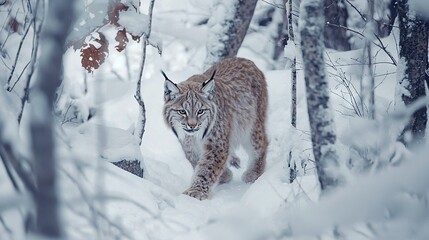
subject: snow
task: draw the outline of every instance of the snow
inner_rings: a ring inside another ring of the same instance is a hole
[[[147,32],[149,19],[147,15],[130,10],[131,11],[121,11],[119,14],[119,18],[118,23],[122,26],[131,34],[135,36],[141,36],[142,34]]]
[[[429,17],[429,9],[427,6],[427,2],[424,0],[411,0],[409,1],[410,9],[411,9],[415,11],[418,14],[426,19],[428,19]]]
[[[210,200],[200,201],[181,194],[189,185],[193,171],[173,133],[165,125],[162,115],[164,79],[158,70],[163,69],[174,82],[182,82],[193,74],[200,73],[205,56],[208,27],[193,24],[210,13],[211,1],[158,1],[155,6],[153,32],[163,43],[163,55],[159,56],[156,49],[149,47],[142,85],[142,96],[146,105],[147,121],[141,148],[136,143],[132,134],[139,111],[134,95],[141,54],[141,44],[130,41],[126,50],[131,67],[126,68],[124,53],[117,53],[111,43],[109,56],[102,66],[87,78],[86,88],[78,52],[67,50],[64,61],[64,80],[60,90],[61,96],[56,106],[62,118],[70,105],[77,112],[79,121],[64,122],[56,129],[59,146],[58,154],[60,161],[59,173],[61,180],[59,188],[63,205],[62,216],[67,236],[71,239],[180,239],[193,240],[216,239],[246,240],[259,239],[339,239],[338,235],[348,239],[427,239],[429,235],[429,217],[427,209],[429,165],[425,148],[420,152],[411,152],[395,140],[409,112],[393,112],[393,107],[389,107],[395,98],[396,73],[402,70],[393,66],[385,52],[373,50],[376,90],[376,120],[361,119],[350,109],[349,96],[340,76],[357,88],[362,72],[358,61],[363,49],[346,52],[326,51],[325,55],[327,76],[329,81],[331,102],[338,139],[336,147],[347,184],[327,195],[320,196],[320,188],[315,170],[300,54],[296,52],[298,65],[297,88],[298,121],[296,129],[290,126],[290,70],[269,70],[265,57],[247,46],[256,44],[255,49],[264,50],[260,35],[249,33],[238,55],[252,60],[261,68],[267,79],[269,98],[267,130],[270,142],[268,149],[266,172],[253,184],[244,184],[240,178],[245,168],[233,169],[234,177],[231,183],[216,186]],[[22,212],[30,208],[28,196],[17,195],[10,183],[4,168],[0,163],[0,215],[12,231],[11,236],[0,223],[0,239],[25,239]],[[17,94],[1,91],[0,96],[0,140],[10,142],[21,155],[29,156],[26,129],[30,119],[24,114],[23,125],[19,130],[15,121],[18,108]],[[139,178],[111,164],[124,159],[140,160],[144,169],[144,178]],[[20,36],[16,34],[9,37],[6,47],[10,53],[15,53]],[[397,56],[395,39],[391,36],[382,40],[393,56]],[[297,168],[297,177],[293,183],[289,183],[288,161]],[[295,45],[288,43],[284,56],[292,58],[295,54]],[[115,30],[104,29],[108,40],[113,44]],[[363,173],[368,155],[376,163]],[[30,45],[26,42],[22,59],[29,59]],[[247,157],[243,151],[238,151],[242,166],[246,166]],[[124,18],[125,22],[138,30],[144,27]],[[96,9],[100,9],[102,1],[93,1]],[[179,12],[186,10],[199,12],[195,15]],[[18,69],[22,69],[26,62],[18,61]],[[364,7],[367,1],[352,1]],[[1,72],[10,72],[7,68],[0,64]],[[0,84],[5,85],[5,77],[0,75]],[[30,102],[27,106],[34,109],[37,103]],[[23,87],[19,82],[17,93]],[[6,60],[9,67],[12,58]]]

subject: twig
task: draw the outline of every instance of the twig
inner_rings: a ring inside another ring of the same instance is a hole
[[[22,38],[19,44],[18,49],[16,54],[14,63],[12,67],[12,70],[7,81],[7,84],[8,86],[6,90],[10,92],[13,90],[10,87],[10,83],[15,71],[18,59],[19,59],[20,54],[24,40],[25,40],[31,26],[31,24],[29,24],[26,29]]]
[[[20,189],[10,168],[9,164],[6,159],[6,156],[3,155],[6,154],[2,151],[0,151],[0,158],[1,158],[7,174],[12,183],[13,186],[18,193],[20,192]]]
[[[25,106],[25,103],[28,101],[29,95],[30,82],[32,77],[34,73],[34,67],[36,62],[38,50],[40,32],[44,21],[44,17],[42,17],[41,21],[38,27],[37,26],[37,16],[39,5],[40,0],[37,0],[35,7],[33,21],[34,34],[33,37],[33,46],[32,50],[31,59],[29,63],[30,67],[27,74],[26,83],[24,90],[24,95],[21,99],[21,108],[20,112],[18,116],[18,124],[20,124],[23,114]],[[44,3],[42,0],[42,8],[44,7]],[[19,82],[20,76],[17,81],[15,82]]]
[[[261,1],[270,5],[274,7],[282,9],[286,9],[286,8],[279,4],[269,2],[266,0],[261,0]],[[293,0],[289,0],[291,1]]]
[[[397,63],[393,56],[392,55],[386,48],[379,37],[374,33],[373,33],[375,37],[376,37],[379,42],[380,43],[376,43],[373,41],[371,41],[372,43],[383,50],[389,57],[392,61],[392,64],[397,65]],[[347,27],[335,24],[329,23],[327,23],[327,25],[337,27],[344,29],[345,29],[352,32],[357,34],[363,38],[360,39],[366,38],[365,35],[357,31],[358,30],[351,29]]]
[[[148,39],[149,39],[151,31],[152,21],[152,16],[154,4],[155,0],[151,0],[150,2],[149,9],[149,13],[148,15],[149,19],[147,32],[143,33],[142,38],[143,38],[142,45],[142,60],[136,89],[136,93],[134,96],[140,107],[140,111],[137,124],[136,131],[134,134],[138,134],[137,135],[140,146],[142,142],[142,138],[145,131],[146,115],[145,117],[146,112],[145,105],[142,99],[141,92],[141,84],[146,57],[146,48],[149,43]]]
[[[374,34],[374,35],[377,39],[380,44],[380,45],[373,43],[377,46],[383,50],[389,57],[394,65],[397,66],[397,62],[390,52],[386,49],[386,47],[383,43],[380,38],[377,34]]]
[[[363,38],[365,38],[365,36],[361,33],[356,30],[340,25],[327,22],[326,24],[330,26],[332,26],[344,29],[352,32],[357,34]]]
[[[33,178],[29,172],[25,171],[20,162],[13,153],[13,151],[11,145],[7,143],[0,143],[0,155],[2,159],[4,159],[10,163],[28,191],[33,194],[35,194],[37,190],[36,191],[36,186],[34,183]]]
[[[345,1],[350,4],[352,8],[354,8],[356,11],[365,22],[367,22],[367,20],[364,16],[360,11],[361,10],[358,10],[356,6],[355,6],[348,0]]]
[[[3,217],[0,216],[0,222],[3,227],[8,234],[10,235],[12,234],[12,230],[7,226],[3,218]]]

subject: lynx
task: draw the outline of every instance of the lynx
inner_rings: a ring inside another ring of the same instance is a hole
[[[164,98],[165,102],[163,113],[166,122],[180,142],[187,158],[193,167],[194,171],[191,186],[183,193],[201,200],[208,198],[212,189],[215,185],[229,182],[232,178],[232,171],[227,167],[227,162],[234,166],[238,166],[239,161],[234,152],[241,144],[249,155],[249,164],[242,177],[243,182],[252,183],[261,176],[264,171],[266,163],[266,154],[268,142],[265,130],[265,124],[267,105],[267,90],[265,78],[263,74],[252,61],[242,58],[229,58],[216,64],[201,75],[195,75],[183,82],[175,84],[162,72],[165,78]]]

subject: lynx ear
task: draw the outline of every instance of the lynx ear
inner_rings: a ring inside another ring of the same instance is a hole
[[[169,79],[168,78],[165,73],[161,70],[161,72],[163,75],[165,79],[164,88],[164,97],[165,101],[169,101],[175,99],[179,93],[180,91],[180,90],[176,84]]]
[[[209,99],[211,99],[213,97],[214,93],[215,83],[214,78],[216,71],[217,70],[214,70],[210,79],[207,80],[202,83],[202,87],[201,90],[205,97]]]

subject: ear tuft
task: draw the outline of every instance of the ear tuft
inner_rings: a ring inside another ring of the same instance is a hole
[[[171,100],[175,99],[180,92],[180,90],[176,84],[169,79],[168,78],[165,73],[161,70],[161,72],[163,75],[165,79],[164,88],[164,98],[166,102]]]
[[[202,83],[202,87],[201,90],[204,95],[207,99],[212,99],[212,98],[214,94],[215,83],[214,78],[216,71],[217,70],[214,70],[210,79],[207,80]]]
[[[163,70],[160,70],[162,75],[164,76],[165,80],[170,80],[171,81],[167,76]]]

